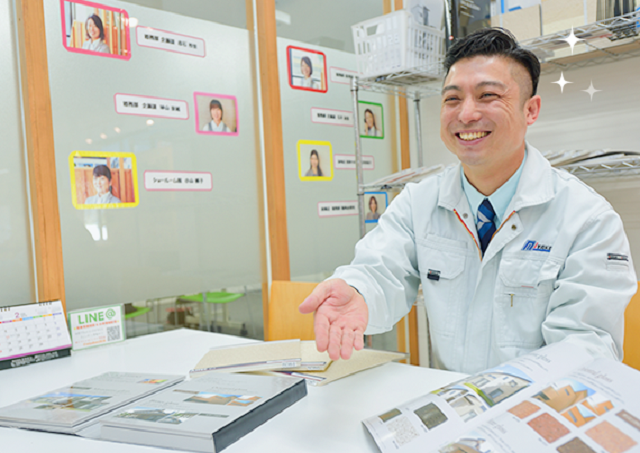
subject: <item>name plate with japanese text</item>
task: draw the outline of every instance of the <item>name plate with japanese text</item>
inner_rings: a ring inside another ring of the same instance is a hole
[[[212,191],[212,174],[208,172],[168,171],[146,171],[144,174],[145,188],[148,191]]]

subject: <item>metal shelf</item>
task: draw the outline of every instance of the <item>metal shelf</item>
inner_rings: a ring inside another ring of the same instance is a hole
[[[365,191],[384,190],[382,191],[398,190],[403,188],[406,184],[419,182],[428,177],[439,173],[445,169],[445,165],[440,164],[434,166],[405,169],[370,183],[362,185]]]
[[[571,30],[565,30],[555,33],[534,38],[521,42],[521,46],[533,52],[541,61],[543,74],[559,70],[589,66],[634,57],[640,55],[640,39],[638,35],[638,21],[640,21],[640,10],[627,14],[581,26],[573,27],[574,35],[581,40],[575,46],[582,47],[585,51],[572,55],[556,56],[556,52],[570,49],[570,45],[565,41]]]
[[[606,178],[609,180],[616,178],[635,177],[640,175],[640,155],[627,155],[621,154],[616,156],[611,156],[606,159],[595,159],[591,162],[587,160],[557,167],[563,169],[579,178],[583,180],[587,180],[595,178]]]
[[[441,89],[438,85],[441,83],[443,71],[441,60],[436,65],[428,67],[420,67],[374,77],[364,78],[358,78],[358,88],[368,91],[391,95],[399,96],[414,100],[419,98],[440,95]]]
[[[578,49],[586,47],[587,51],[565,56],[556,56],[556,52],[569,49],[570,45],[565,41],[571,30],[565,30],[520,42],[521,46],[530,50],[541,60],[543,74],[559,70],[596,65],[640,56],[640,40],[638,24],[640,24],[640,10],[627,14],[581,26],[574,27],[574,35],[581,40],[576,45]],[[433,65],[409,69],[380,76],[360,78],[358,84],[362,90],[400,96],[410,99],[439,95],[443,73],[442,60]]]
[[[565,69],[585,67],[640,56],[640,41],[638,24],[640,24],[640,10],[572,29],[579,40],[577,50],[587,50],[573,55],[563,55],[570,46],[565,39],[570,35],[570,29],[520,42],[521,46],[530,50],[541,60],[543,74]],[[361,90],[403,97],[415,101],[416,139],[418,143],[418,167],[422,169],[422,153],[420,113],[420,99],[432,96],[440,95],[443,72],[442,60],[429,67],[415,68],[373,77],[354,77],[351,88],[354,110],[354,127],[356,146],[356,163],[358,187],[358,201],[361,238],[365,233],[364,210],[364,191],[376,188],[387,190],[402,188],[406,182],[379,185],[363,184],[362,159],[358,112],[358,91]],[[582,179],[610,177],[640,176],[640,157],[625,156],[618,161],[606,162],[580,162],[557,167],[564,169]]]

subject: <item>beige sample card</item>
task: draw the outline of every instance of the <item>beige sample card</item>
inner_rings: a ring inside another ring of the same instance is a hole
[[[248,371],[282,369],[299,368],[302,358],[300,340],[287,340],[283,341],[264,342],[250,344],[234,345],[211,349],[190,372],[190,377],[195,377],[211,371],[236,372],[244,372]]]

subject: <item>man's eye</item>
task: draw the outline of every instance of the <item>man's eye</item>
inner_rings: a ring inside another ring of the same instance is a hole
[[[459,99],[456,97],[447,97],[449,98],[445,98],[445,102],[454,101]]]
[[[483,93],[481,97],[484,98],[492,96],[496,96],[496,94],[492,93]]]

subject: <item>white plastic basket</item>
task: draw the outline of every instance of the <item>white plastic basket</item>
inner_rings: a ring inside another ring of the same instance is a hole
[[[426,76],[437,77],[441,75],[442,71],[441,63],[445,53],[444,32],[435,28],[416,23],[409,11],[400,10],[386,15],[361,22],[352,26],[352,30],[358,70],[362,77],[369,78],[407,70],[418,70]]]

